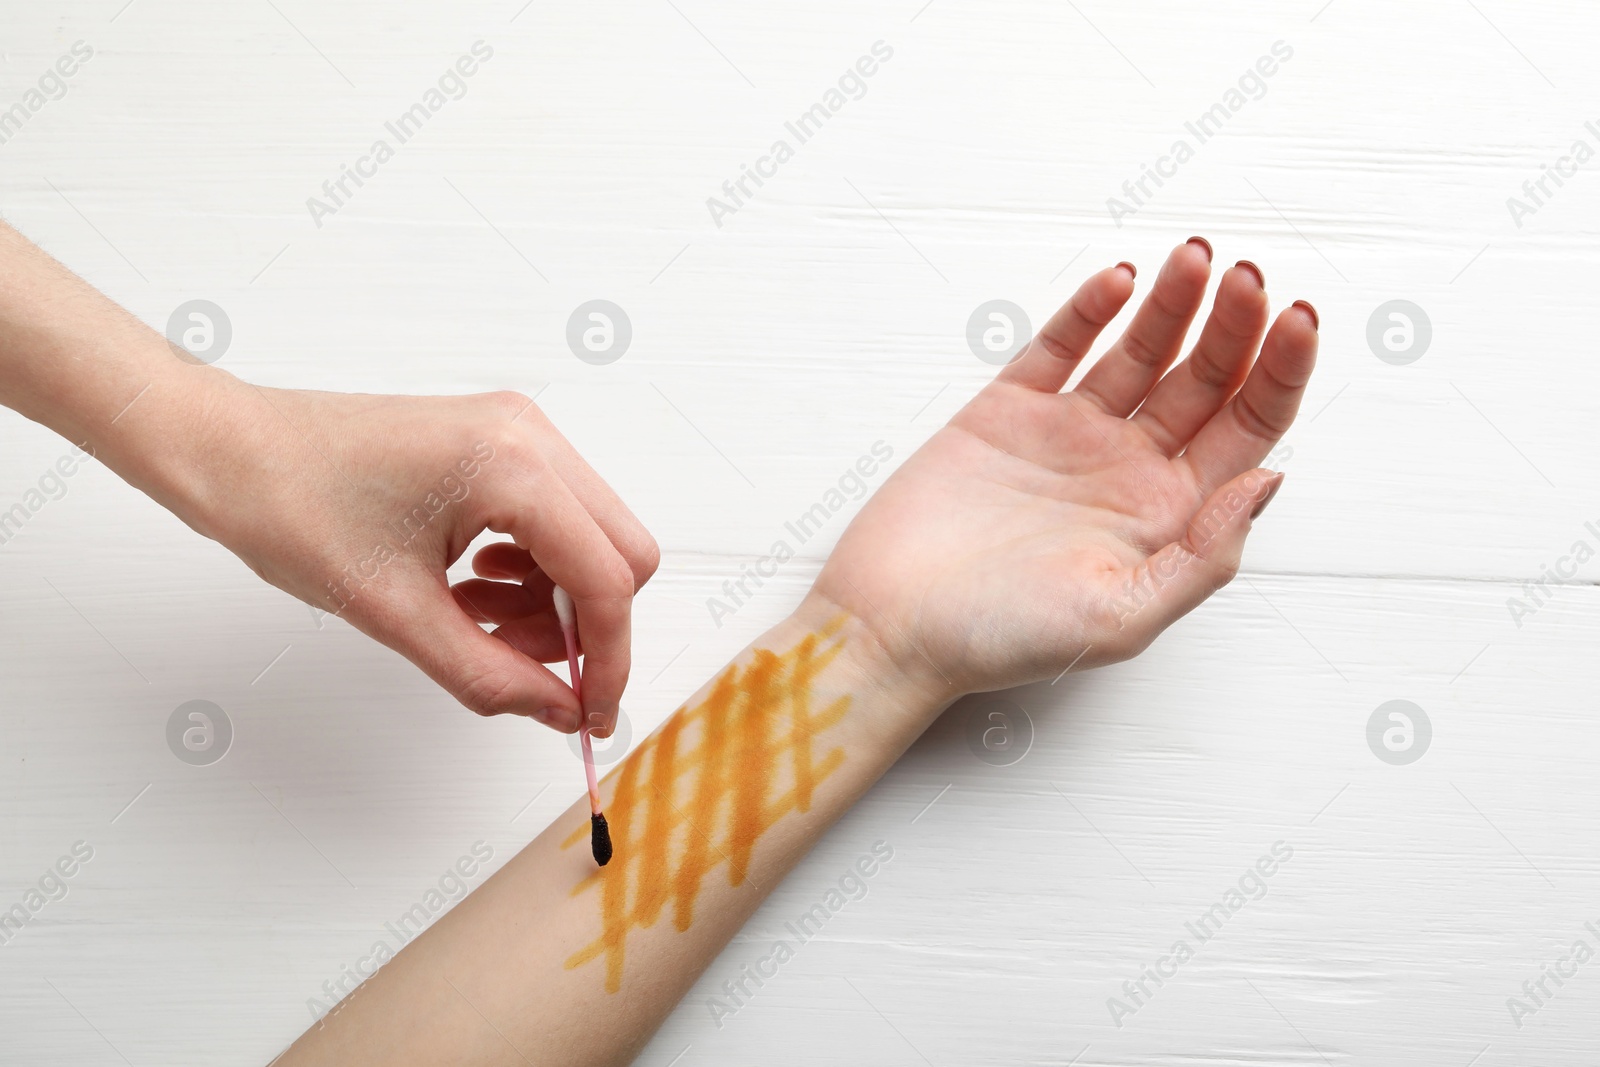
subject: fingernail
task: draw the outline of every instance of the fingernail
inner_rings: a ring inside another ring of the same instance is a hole
[[[1188,239],[1186,243],[1199,245],[1204,251],[1208,262],[1211,262],[1213,258],[1213,249],[1210,243],[1204,238],[1200,236],[1193,236]]]
[[[578,716],[569,709],[559,706],[552,706],[536,710],[532,717],[540,723],[564,733],[570,733],[576,730],[578,722]]]
[[[1137,276],[1137,271],[1134,265],[1128,261],[1118,262],[1117,267],[1124,269],[1129,273],[1131,277],[1136,278]]]
[[[1247,260],[1241,260],[1235,265],[1247,269],[1254,274],[1258,284],[1261,288],[1265,288],[1264,276],[1260,268],[1252,262]]]
[[[1283,472],[1278,472],[1271,480],[1271,486],[1266,495],[1256,506],[1251,513],[1250,517],[1252,521],[1258,517],[1265,510],[1277,493],[1283,482],[1285,476]]]
[[[1309,314],[1312,320],[1314,330],[1320,329],[1320,321],[1319,316],[1315,308],[1308,301],[1302,300],[1295,300],[1292,305],[1303,309]]]

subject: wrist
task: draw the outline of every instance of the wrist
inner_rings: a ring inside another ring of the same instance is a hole
[[[814,590],[778,628],[785,631],[779,641],[786,646],[807,635],[833,631],[843,640],[840,653],[830,672],[830,687],[849,692],[862,704],[874,708],[874,716],[886,731],[909,734],[908,741],[921,733],[940,713],[964,693],[949,680],[940,676],[933,664],[907,665],[896,657],[873,625]]]
[[[246,434],[244,421],[237,416],[242,391],[249,387],[226,372],[212,367],[185,363],[173,355],[163,340],[154,342],[125,382],[108,394],[100,412],[81,429],[82,439],[77,441],[131,485],[144,492],[203,535],[216,537],[213,501],[219,484],[216,472],[225,465],[224,455]]]

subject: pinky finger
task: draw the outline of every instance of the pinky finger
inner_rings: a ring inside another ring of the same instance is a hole
[[[1134,291],[1132,267],[1119,265],[1101,271],[1089,278],[1067,302],[1023,348],[1020,354],[999,372],[997,379],[1043,392],[1058,392],[1068,381],[1099,335],[1124,306]]]

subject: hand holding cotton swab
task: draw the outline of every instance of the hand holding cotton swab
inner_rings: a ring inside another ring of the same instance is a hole
[[[576,621],[573,603],[569,594],[559,586],[554,586],[551,594],[565,643],[572,688],[580,703],[580,739],[591,806],[591,848],[597,865],[604,867],[612,857],[613,851],[607,822],[601,807],[587,715],[582,710],[581,677],[578,660]]]

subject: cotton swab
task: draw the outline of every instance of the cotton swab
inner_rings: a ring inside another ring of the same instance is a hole
[[[612,858],[613,850],[607,822],[601,807],[587,715],[583,715],[579,732],[591,809],[591,845],[593,856],[598,866],[604,867]],[[575,612],[570,595],[559,586],[553,586],[553,601],[565,643],[572,689],[578,697],[582,716],[581,677],[578,660]]]

